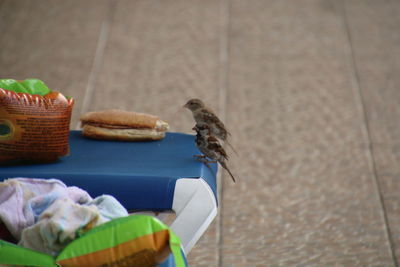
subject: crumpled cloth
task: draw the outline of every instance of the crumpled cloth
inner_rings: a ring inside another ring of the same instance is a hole
[[[119,217],[128,216],[126,209],[114,198],[108,195],[103,195],[84,205],[77,204],[68,198],[58,199],[40,215],[38,222],[31,226],[23,230],[19,245],[35,250],[55,256],[67,245],[81,234],[100,224]]]
[[[20,240],[22,231],[23,229],[32,225],[37,221],[41,213],[51,205],[56,199],[63,198],[70,199],[73,203],[83,204],[93,200],[86,191],[74,186],[68,187],[57,179],[14,178],[12,179],[8,179],[0,183],[0,219],[6,226],[16,240]]]
[[[63,183],[56,179],[12,178],[0,183],[0,219],[19,243],[18,244],[24,247],[29,248],[55,256],[70,242],[83,233],[98,225],[119,217],[128,216],[126,209],[113,197],[109,195],[105,195],[92,199],[87,192],[74,186],[68,187]]]
[[[102,195],[87,203],[86,205],[92,205],[96,206],[101,216],[100,219],[102,222],[106,222],[113,219],[120,217],[129,216],[128,212],[113,196],[109,195]]]

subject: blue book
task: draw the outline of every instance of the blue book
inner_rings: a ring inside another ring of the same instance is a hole
[[[216,182],[217,164],[206,165],[196,160],[193,156],[200,153],[195,145],[194,135],[179,133],[167,133],[165,138],[159,141],[135,142],[108,141],[89,139],[82,136],[80,131],[71,131],[69,140],[70,146],[70,155],[62,158],[53,163],[4,166],[0,166],[0,181],[9,178],[20,177],[43,178],[58,178],[68,186],[76,186],[85,190],[93,197],[105,194],[113,195],[128,211],[143,210],[152,210],[157,211],[168,210],[172,208],[173,195],[176,181],[182,178],[204,179],[216,195]]]

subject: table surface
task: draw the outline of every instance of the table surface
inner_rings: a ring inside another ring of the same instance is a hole
[[[0,167],[0,180],[15,177],[58,178],[69,186],[74,185],[86,190],[93,197],[103,194],[110,194],[117,198],[128,210],[167,210],[171,209],[176,180],[182,178],[191,178],[195,179],[200,177],[208,183],[216,197],[216,178],[217,168],[216,164],[212,164],[208,167],[202,163],[194,159],[192,155],[199,154],[194,142],[194,136],[180,133],[167,133],[165,138],[159,141],[139,142],[128,142],[93,140],[83,137],[80,131],[70,131],[70,155],[62,158],[55,163],[6,166]]]

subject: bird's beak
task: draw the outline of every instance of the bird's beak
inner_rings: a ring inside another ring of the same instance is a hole
[[[186,104],[181,107],[186,108],[188,107],[188,106],[187,102]]]

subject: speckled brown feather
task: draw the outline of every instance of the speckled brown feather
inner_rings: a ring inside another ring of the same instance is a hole
[[[237,154],[236,150],[233,147],[228,140],[228,138],[231,134],[226,128],[223,122],[216,116],[214,111],[208,107],[206,107],[204,103],[199,99],[191,99],[183,106],[192,111],[192,113],[197,125],[207,125],[210,130],[210,134],[214,136],[227,143],[233,151]]]
[[[226,152],[220,144],[217,138],[209,135],[209,129],[208,125],[199,126],[194,127],[197,133],[195,141],[197,146],[199,150],[205,156],[198,156],[202,161],[209,162],[204,157],[211,159],[210,160],[218,162],[223,168],[227,170],[233,181],[235,182],[236,180],[232,173],[229,169],[225,161],[228,160],[228,156]]]

